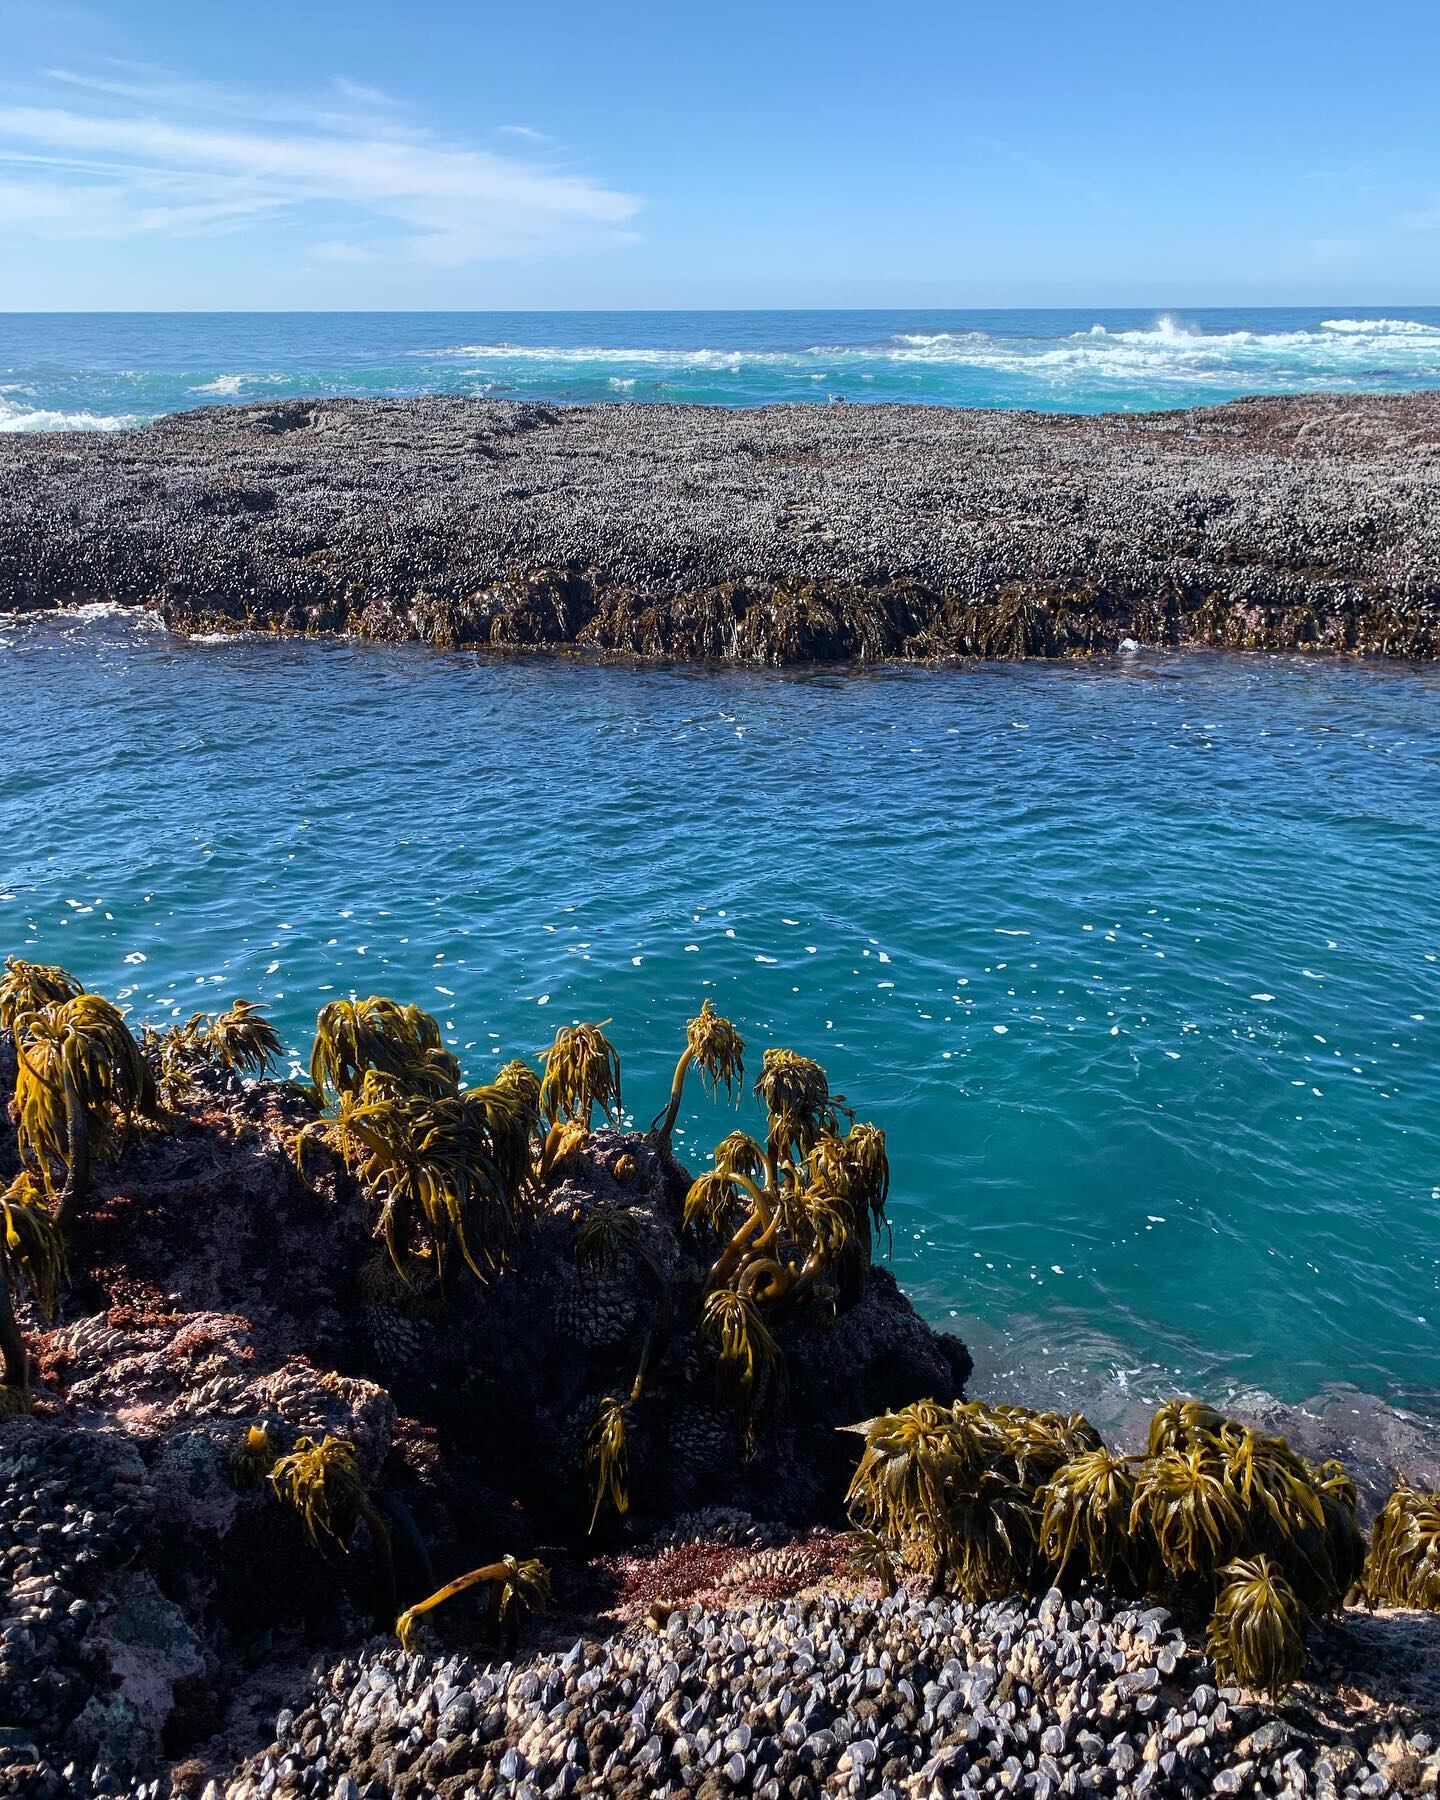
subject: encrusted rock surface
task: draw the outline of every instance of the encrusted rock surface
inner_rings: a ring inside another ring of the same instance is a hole
[[[1395,1790],[1433,1791],[1440,1764],[1433,1738],[1403,1705],[1370,1720],[1358,1746],[1302,1715],[1282,1716],[1216,1687],[1162,1609],[1114,1608],[1053,1593],[1032,1604],[1002,1603],[973,1608],[903,1593],[889,1599],[828,1595],[717,1611],[699,1606],[675,1610],[664,1624],[520,1664],[478,1665],[468,1657],[408,1657],[394,1648],[371,1649],[324,1672],[304,1700],[281,1717],[276,1743],[218,1789],[229,1800],[324,1792],[348,1800],[475,1793],[552,1800],[575,1795],[813,1800],[822,1793],[894,1799],[970,1794],[1155,1796],[1259,1793],[1371,1799]]]
[[[1161,414],[1078,417],[907,407],[778,407],[752,411],[641,405],[559,408],[443,397],[411,400],[304,400],[176,414],[132,433],[13,436],[0,442],[0,610],[108,599],[157,608],[177,630],[286,629],[493,647],[556,645],[642,657],[777,662],[857,658],[1086,653],[1134,640],[1434,657],[1440,644],[1440,395],[1271,397]]]

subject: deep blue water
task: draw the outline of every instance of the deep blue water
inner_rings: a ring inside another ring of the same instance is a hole
[[[402,395],[435,392],[567,402],[626,399],[751,405],[787,401],[895,401],[1052,410],[1140,409],[1217,402],[1256,392],[1407,390],[1440,386],[1440,308],[1336,306],[1322,309],[939,311],[310,314],[0,314],[0,430],[112,429],[174,410],[303,394]]]
[[[612,1018],[631,1111],[644,1124],[661,1105],[687,1016],[707,994],[742,1027],[753,1066],[768,1043],[819,1055],[840,1091],[891,1134],[896,1273],[925,1311],[983,1346],[985,1389],[1039,1368],[1051,1393],[1265,1390],[1297,1402],[1338,1380],[1439,1413],[1435,1350],[1440,1271],[1440,670],[1150,652],[1086,665],[774,673],[626,669],[338,643],[182,642],[100,607],[70,619],[0,620],[0,949],[58,959],[144,1017],[166,1019],[243,994],[268,1002],[297,1058],[324,999],[379,990],[434,1008],[475,1079],[514,1053],[539,1053],[560,1021]],[[698,1163],[736,1116],[692,1094],[680,1152]]]

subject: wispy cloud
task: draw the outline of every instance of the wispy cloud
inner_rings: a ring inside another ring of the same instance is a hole
[[[1440,229],[1440,199],[1434,205],[1423,210],[1409,212],[1400,216],[1397,223],[1405,229],[1419,230]]]
[[[98,73],[52,70],[50,93],[24,104],[0,104],[0,227],[55,238],[117,238],[157,232],[190,235],[240,230],[283,218],[315,231],[309,253],[329,261],[370,260],[388,253],[449,265],[629,239],[638,200],[540,153],[544,134],[533,133],[534,151],[502,155],[417,126],[387,94],[343,77],[313,96],[250,92],[119,65]]]
[[[548,134],[526,124],[504,124],[496,127],[497,132],[514,136],[538,145],[552,145],[557,141]]]

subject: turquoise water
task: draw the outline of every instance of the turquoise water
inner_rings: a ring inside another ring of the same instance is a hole
[[[174,410],[317,394],[402,395],[436,392],[569,403],[623,399],[750,405],[786,401],[880,401],[1085,411],[1192,405],[1269,392],[1409,390],[1440,387],[1440,308],[1338,306],[1318,309],[953,311],[0,315],[0,430],[115,429]]]
[[[193,646],[98,607],[75,619],[0,620],[0,715],[6,720],[0,800],[0,947],[59,960],[145,1017],[183,1016],[241,994],[266,1000],[298,1056],[318,1005],[331,995],[385,991],[435,1009],[474,1078],[576,1018],[613,1018],[630,1108],[642,1124],[661,1106],[686,1016],[709,994],[751,1046],[786,1042],[822,1057],[836,1086],[891,1134],[896,1273],[925,1311],[985,1346],[994,1374],[1036,1367],[1070,1386],[1259,1388],[1299,1401],[1336,1379],[1439,1413],[1434,1343],[1440,1312],[1440,679],[1437,670],[1149,653],[1090,665],[795,674],[615,669],[562,660],[489,660],[409,648],[235,640]],[[696,1161],[734,1122],[733,1110],[693,1104],[680,1151]]]

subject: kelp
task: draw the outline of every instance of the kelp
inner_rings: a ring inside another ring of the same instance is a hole
[[[1403,1478],[1374,1521],[1369,1557],[1364,1570],[1364,1592],[1368,1603],[1440,1612],[1440,1493],[1414,1490]]]
[[[622,1110],[620,1057],[603,1030],[603,1023],[560,1028],[546,1056],[538,1103],[541,1116],[549,1126],[565,1120],[589,1127],[595,1107],[619,1124]]]
[[[1145,1452],[1129,1456],[1110,1451],[1085,1418],[972,1402],[946,1407],[923,1401],[870,1422],[847,1500],[853,1524],[882,1538],[902,1565],[975,1601],[1052,1584],[1121,1581],[1171,1595],[1182,1610],[1198,1610],[1210,1620],[1210,1647],[1221,1677],[1279,1693],[1303,1664],[1305,1630],[1313,1619],[1340,1607],[1360,1571],[1355,1485],[1337,1463],[1313,1467],[1281,1438],[1261,1434],[1197,1402],[1175,1400],[1156,1411]],[[1375,1592],[1409,1592],[1402,1569],[1428,1567],[1440,1600],[1440,1502],[1397,1497],[1370,1558]]]
[[[7,956],[0,978],[0,1029],[15,1035],[19,1023],[29,1015],[51,1005],[57,1005],[74,998],[84,991],[81,983],[60,966],[43,964]]]
[[[13,1309],[17,1292],[27,1292],[41,1315],[53,1318],[66,1265],[63,1234],[41,1186],[29,1172],[22,1170],[0,1194],[0,1358],[5,1388],[23,1395],[29,1388],[29,1359]],[[0,1398],[0,1406],[7,1410],[24,1410],[11,1396]]]
[[[1277,1700],[1294,1683],[1305,1663],[1304,1614],[1297,1596],[1273,1560],[1263,1555],[1250,1559],[1239,1559],[1219,1570],[1222,1583],[1206,1635],[1206,1647],[1219,1681],[1267,1693]]]
[[[712,1003],[708,998],[703,1001],[700,1013],[688,1021],[686,1046],[677,1062],[667,1107],[651,1126],[651,1141],[666,1155],[671,1153],[673,1133],[682,1101],[686,1075],[693,1064],[699,1071],[705,1088],[713,1099],[723,1085],[729,1096],[738,1100],[739,1089],[744,1077],[744,1043],[734,1024],[716,1013]]]
[[[402,1613],[395,1623],[395,1631],[405,1652],[414,1653],[419,1647],[419,1623],[422,1617],[468,1591],[481,1586],[489,1588],[486,1637],[498,1644],[502,1625],[508,1627],[512,1653],[518,1633],[519,1613],[546,1610],[551,1600],[549,1572],[541,1562],[531,1559],[521,1560],[508,1555],[499,1561],[477,1569],[457,1578]]]
[[[107,1160],[119,1153],[137,1116],[155,1113],[158,1099],[151,1070],[119,1010],[101,996],[83,992],[63,1001],[52,1002],[19,1017],[15,1041],[18,1063],[16,1091],[17,1139],[21,1155],[50,1189],[56,1168],[66,1171],[58,1212],[62,1227],[68,1227],[89,1186],[92,1157]]]
[[[319,1011],[310,1063],[311,1080],[321,1097],[357,1095],[368,1072],[385,1079],[401,1090],[438,1097],[458,1090],[460,1073],[458,1059],[444,1047],[439,1024],[433,1016],[416,1005],[403,1005],[387,997],[372,996],[361,1001],[341,1000],[328,1003]]]

